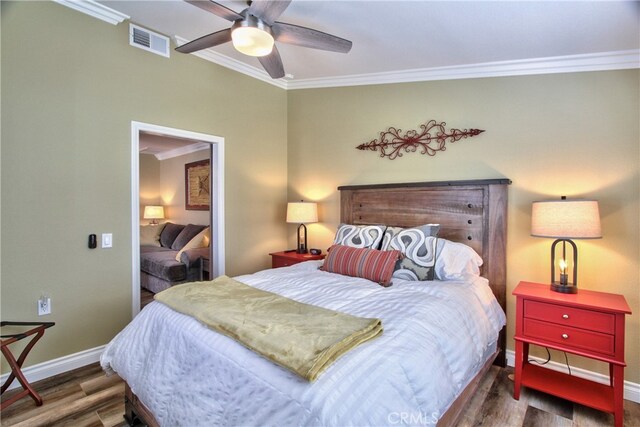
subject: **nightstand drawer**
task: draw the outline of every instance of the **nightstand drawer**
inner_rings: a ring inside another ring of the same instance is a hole
[[[272,260],[272,268],[277,268],[290,266],[299,263],[299,261],[280,257],[273,257]]]
[[[532,319],[524,319],[524,336],[553,343],[560,344],[570,350],[569,347],[579,350],[599,353],[605,355],[614,355],[615,351],[615,342],[614,335],[605,334],[556,324]]]
[[[268,254],[272,257],[272,268],[288,267],[302,262],[314,260],[323,260],[326,255],[322,254],[317,255],[305,254],[299,254],[294,251],[282,251]]]
[[[529,300],[524,301],[524,317],[551,322],[562,325],[570,326],[609,334],[613,334],[615,330],[615,315],[608,313],[570,307],[562,305],[552,304]]]

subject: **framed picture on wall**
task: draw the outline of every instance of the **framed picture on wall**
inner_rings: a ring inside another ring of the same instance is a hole
[[[210,159],[185,164],[185,210],[210,210]]]

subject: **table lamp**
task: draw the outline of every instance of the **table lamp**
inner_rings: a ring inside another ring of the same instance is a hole
[[[296,252],[300,254],[308,253],[307,240],[307,231],[305,223],[312,223],[318,221],[317,210],[317,203],[300,201],[302,202],[292,202],[287,204],[287,212],[286,223],[300,223],[297,230],[297,247]]]
[[[567,200],[565,195],[559,200],[537,201],[532,203],[531,236],[538,237],[556,238],[551,247],[551,291],[573,294],[577,292],[577,267],[578,253],[576,245],[571,239],[597,239],[602,237],[598,201],[579,199]],[[567,258],[566,247],[567,243],[571,246],[573,254],[572,270],[573,282],[568,281],[568,270],[569,264]],[[556,261],[556,246],[562,241],[562,256]],[[559,270],[559,281],[555,280],[556,265]]]
[[[164,211],[163,206],[153,206],[145,206],[144,211],[143,218],[152,220],[148,223],[151,225],[158,225],[158,219],[164,219]]]

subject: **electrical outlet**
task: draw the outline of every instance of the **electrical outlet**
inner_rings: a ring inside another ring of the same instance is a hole
[[[37,301],[38,313],[39,316],[47,315],[51,314],[51,298],[46,296],[41,296],[39,300]]]

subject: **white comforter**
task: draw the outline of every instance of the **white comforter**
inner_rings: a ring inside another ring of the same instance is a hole
[[[158,302],[150,303],[106,348],[101,359],[103,369],[117,372],[152,412],[162,426],[270,426],[303,425],[346,426],[432,424],[440,417],[483,364],[487,353],[505,322],[505,316],[484,279],[475,277],[466,282],[407,282],[395,280],[393,286],[384,288],[370,281],[323,272],[317,269],[321,262],[312,261],[285,268],[267,270],[251,275],[236,277],[241,282],[300,301],[359,316],[381,318],[385,330],[382,336],[364,344],[340,358],[312,384],[224,336],[208,329],[194,319],[176,312]]]

